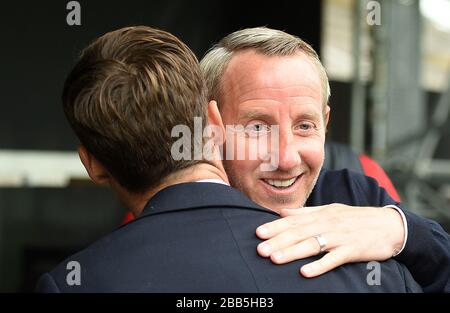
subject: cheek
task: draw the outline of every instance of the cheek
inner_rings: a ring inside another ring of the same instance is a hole
[[[227,132],[227,139],[224,146],[224,160],[223,162],[226,169],[231,172],[232,175],[239,175],[239,179],[241,180],[251,179],[248,176],[257,171],[262,161],[261,155],[267,155],[267,148],[268,144],[264,145],[260,144],[258,140],[253,140],[240,135],[235,134],[232,132]]]
[[[232,171],[234,175],[239,175],[239,176],[241,180],[246,178],[250,175],[257,170],[258,167],[260,162],[259,161],[239,160],[224,160],[224,165],[227,170],[228,171]]]
[[[226,171],[232,184],[236,185],[240,184],[241,188],[249,188],[254,185],[258,178],[256,174],[258,172],[258,168],[260,163],[259,161],[237,160],[231,161],[233,160],[224,160],[223,164]]]
[[[314,140],[316,141],[311,141],[307,143],[302,144],[302,148],[300,150],[300,155],[302,160],[307,166],[313,170],[318,171],[321,167],[323,163],[324,155],[324,143],[319,140]]]

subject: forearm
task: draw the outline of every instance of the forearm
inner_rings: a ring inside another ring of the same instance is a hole
[[[421,285],[425,292],[450,292],[450,236],[439,224],[431,220],[416,215],[403,209],[408,225],[408,238],[404,249],[395,259],[405,264],[417,282]]]

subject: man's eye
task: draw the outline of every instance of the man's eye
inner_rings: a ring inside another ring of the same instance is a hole
[[[258,124],[251,124],[246,126],[245,129],[246,134],[250,136],[259,136],[267,134],[270,130],[269,126],[261,123],[256,123]]]
[[[313,124],[309,122],[303,122],[298,125],[298,129],[303,130],[301,131],[306,131],[310,130],[314,128],[314,124]]]

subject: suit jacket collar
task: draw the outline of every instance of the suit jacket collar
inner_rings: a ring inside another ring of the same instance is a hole
[[[170,186],[160,191],[154,196],[149,201],[142,212],[141,216],[158,214],[183,210],[209,208],[241,208],[260,211],[277,215],[277,213],[262,207],[253,202],[238,190],[229,186],[215,183],[196,182],[190,183],[182,183]]]

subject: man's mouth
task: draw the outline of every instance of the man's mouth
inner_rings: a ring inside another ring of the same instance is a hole
[[[290,179],[285,179],[281,180],[275,179],[263,179],[264,182],[278,189],[283,189],[288,188],[294,184],[300,176],[297,176]]]

